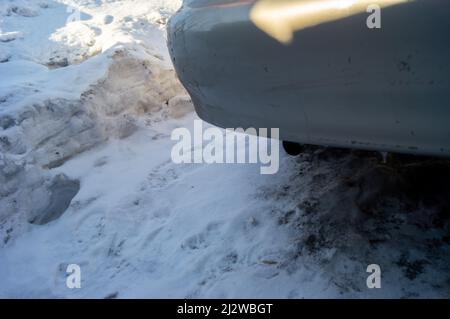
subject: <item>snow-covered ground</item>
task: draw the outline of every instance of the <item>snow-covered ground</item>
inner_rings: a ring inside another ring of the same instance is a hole
[[[189,99],[177,80],[165,48],[164,31],[166,20],[181,4],[180,0],[5,0],[0,3],[0,297],[114,298],[141,297],[290,297],[355,297],[450,297],[450,200],[450,165],[445,161],[393,156],[383,165],[380,154],[309,147],[298,159],[281,154],[280,169],[276,175],[260,175],[259,165],[239,164],[174,164],[171,160],[171,131],[178,126],[192,128],[195,115]],[[79,264],[82,271],[82,289],[67,289],[67,264]],[[368,264],[380,264],[382,272],[382,289],[367,289]]]

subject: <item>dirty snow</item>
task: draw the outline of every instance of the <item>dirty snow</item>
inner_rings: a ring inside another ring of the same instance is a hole
[[[450,249],[449,218],[450,167],[448,161],[389,155],[384,165],[381,154],[374,153],[309,147],[298,159],[282,154],[279,172],[275,175],[259,175],[259,165],[237,164],[218,165],[188,164],[176,165],[171,162],[170,151],[174,143],[169,137],[173,129],[182,126],[192,129],[195,116],[190,100],[176,78],[165,48],[165,22],[181,3],[177,0],[116,0],[102,1],[86,0],[60,1],[4,0],[0,5],[0,297],[14,298],[33,297],[79,298],[178,297],[182,298],[235,297],[337,298],[450,297]],[[82,271],[82,289],[68,289],[65,284],[67,264],[80,264]],[[382,268],[382,289],[367,289],[366,266],[375,263]]]

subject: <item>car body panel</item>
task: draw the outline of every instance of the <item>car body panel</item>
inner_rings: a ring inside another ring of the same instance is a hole
[[[206,121],[224,128],[249,127],[280,127],[280,139],[302,143],[420,154],[450,156],[450,37],[450,1],[438,0],[423,0],[409,1],[386,7],[381,9],[381,29],[369,29],[365,23],[370,13],[360,12],[296,30],[290,42],[283,42],[256,26],[251,16],[257,1],[193,0],[184,3],[182,8],[171,18],[168,28],[168,47],[179,78],[191,96],[198,115]],[[325,0],[307,0],[312,2]]]

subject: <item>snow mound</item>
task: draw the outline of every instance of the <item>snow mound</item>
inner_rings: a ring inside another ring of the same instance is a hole
[[[51,98],[46,98],[41,101],[34,99],[32,103],[16,108],[11,107],[11,113],[7,108],[0,113],[0,150],[6,164],[4,169],[0,173],[3,189],[0,204],[3,219],[18,213],[27,216],[33,202],[25,202],[19,199],[24,197],[26,190],[33,192],[34,182],[30,185],[21,181],[31,175],[30,170],[42,170],[42,178],[46,178],[47,170],[57,167],[74,156],[112,138],[124,138],[130,136],[141,126],[145,125],[145,117],[161,111],[174,112],[169,110],[181,109],[180,103],[169,103],[177,95],[185,96],[184,90],[177,81],[173,70],[162,67],[156,58],[139,59],[125,48],[113,51],[106,73],[97,82],[92,84],[76,99],[64,98],[63,92],[59,98],[57,93]],[[20,203],[14,206],[10,202]]]
[[[3,3],[1,11],[6,20],[6,27],[20,27],[19,21],[24,21],[23,30],[3,33],[4,39],[11,39],[0,52],[0,73],[10,75],[0,77],[0,182],[0,223],[16,223],[15,232],[1,232],[9,240],[27,229],[26,224],[31,221],[35,224],[45,223],[62,214],[66,204],[65,199],[73,195],[70,191],[58,195],[50,188],[43,186],[54,179],[51,170],[73,157],[112,138],[122,139],[131,135],[157,114],[167,118],[177,108],[185,110],[193,106],[173,101],[178,96],[185,97],[186,93],[176,78],[174,70],[164,57],[167,53],[160,43],[164,41],[164,34],[158,23],[142,25],[154,37],[145,43],[130,36],[125,39],[121,35],[125,23],[119,14],[128,2],[107,3],[110,14],[98,13],[98,3],[94,1],[74,2],[32,2],[24,1]],[[72,21],[59,26],[74,10],[68,10],[64,4],[70,4],[77,9],[79,5],[89,20]],[[53,14],[57,14],[42,32],[32,33],[28,31],[43,25],[42,21]],[[146,16],[148,8],[142,1],[140,11],[136,10],[137,17]],[[48,35],[48,39],[35,48],[31,46]],[[96,25],[107,25],[110,30],[97,29]],[[23,34],[23,40],[10,35],[18,33]],[[105,46],[102,37],[107,38],[109,42]],[[99,48],[95,44],[103,43]]]
[[[164,28],[167,19],[181,4],[181,0],[165,1],[153,1],[149,2],[145,0],[129,1],[110,1],[106,2],[73,0],[45,1],[34,1],[28,0],[14,1],[10,0],[0,4],[0,41],[6,43],[13,59],[26,59],[53,68],[66,66],[80,63],[119,44],[127,45],[136,43],[150,51],[154,55],[158,55],[165,60],[166,66],[170,65],[163,38]]]

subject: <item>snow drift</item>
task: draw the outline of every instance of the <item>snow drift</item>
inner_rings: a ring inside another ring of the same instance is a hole
[[[16,20],[24,19],[23,31],[2,32],[0,40],[11,44],[2,49],[9,53],[0,66],[1,77],[0,86],[0,219],[22,225],[26,221],[50,221],[46,214],[60,215],[62,208],[76,195],[74,191],[58,195],[57,184],[48,170],[59,166],[74,156],[112,138],[125,138],[135,132],[139,126],[145,124],[145,116],[166,109],[178,107],[171,102],[186,95],[172,68],[164,59],[165,52],[152,45],[152,41],[162,42],[165,36],[158,23],[152,23],[146,12],[149,6],[143,6],[142,16],[122,17],[116,12],[115,16],[119,21],[112,27],[111,15],[100,15],[103,20],[92,18],[88,20],[70,21],[46,38],[48,30],[30,31],[55,14],[60,14],[55,19],[59,21],[77,9],[77,2],[67,2],[75,7],[67,7],[52,1],[9,1],[3,4],[0,11],[7,21],[6,27],[19,27]],[[145,18],[147,21],[143,28],[149,30],[153,37],[143,43],[132,37],[125,39],[125,27],[129,22],[134,23]],[[35,51],[30,52],[29,44],[43,41],[41,45],[33,50],[49,49],[44,54],[36,55]],[[89,30],[97,30],[90,41],[75,42],[68,39],[90,36]],[[11,239],[23,226],[16,226],[15,231],[6,233],[2,226],[3,238]],[[96,54],[89,52],[80,53],[80,50],[90,49],[97,42]],[[94,11],[88,16],[94,17],[95,12],[94,1],[88,8]],[[19,34],[25,40],[17,44]],[[67,181],[77,186],[79,181]],[[28,19],[37,19],[34,23]],[[57,214],[48,211],[57,210]],[[100,25],[107,29],[100,29]]]

